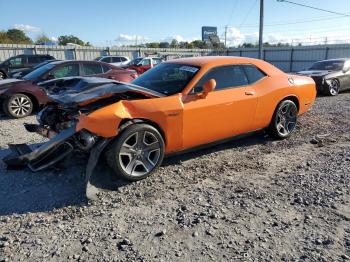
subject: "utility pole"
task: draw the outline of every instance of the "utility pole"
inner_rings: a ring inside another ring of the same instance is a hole
[[[227,37],[227,30],[228,26],[226,24],[225,29],[225,42],[224,40],[225,49],[227,47],[226,43]]]
[[[258,57],[259,59],[263,59],[263,27],[264,9],[264,0],[260,0],[260,15],[259,32],[259,52]]]

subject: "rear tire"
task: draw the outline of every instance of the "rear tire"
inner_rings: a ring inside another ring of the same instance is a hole
[[[296,126],[297,117],[298,111],[298,109],[296,105],[293,101],[289,100],[283,100],[277,107],[275,111],[271,122],[267,130],[268,133],[271,137],[279,139],[284,139],[290,136],[291,134],[294,130]]]
[[[131,181],[137,181],[145,178],[152,174],[162,163],[164,156],[164,149],[165,147],[163,138],[156,128],[147,124],[134,124],[127,127],[116,139],[109,147],[106,153],[108,166],[109,165],[119,177]]]
[[[14,94],[8,98],[4,100],[3,105],[3,109],[4,113],[10,117],[16,118],[20,118],[25,117],[31,114],[33,110],[33,102],[30,97],[24,94]]]

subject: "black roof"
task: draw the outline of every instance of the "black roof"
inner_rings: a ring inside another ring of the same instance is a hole
[[[21,54],[16,56],[22,56],[31,57],[36,56],[36,57],[40,56],[53,57],[52,55],[48,54]]]

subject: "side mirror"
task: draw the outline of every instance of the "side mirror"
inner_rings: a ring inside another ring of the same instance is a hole
[[[206,98],[209,93],[215,90],[216,85],[216,81],[215,79],[211,79],[206,82],[205,82],[203,86],[203,90],[201,94],[200,95],[201,98]]]

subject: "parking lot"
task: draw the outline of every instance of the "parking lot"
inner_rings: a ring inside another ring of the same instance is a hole
[[[65,171],[51,170],[34,173],[27,170],[6,170],[4,165],[0,166],[0,241],[1,251],[0,260],[5,261],[62,261],[67,260],[94,261],[98,260],[113,261],[192,261],[255,260],[303,260],[316,261],[345,260],[350,258],[350,119],[350,92],[345,92],[335,97],[319,97],[311,111],[300,117],[296,132],[288,140],[274,141],[261,132],[248,137],[180,156],[168,158],[159,170],[149,178],[135,183],[116,182],[117,190],[102,193],[97,202],[88,202],[85,197],[83,174],[86,160],[78,157],[72,160],[72,166]],[[35,115],[25,119],[15,120],[2,117],[0,129],[0,158],[8,154],[7,143],[26,143],[35,144],[44,141],[39,136],[28,134],[21,125],[25,122],[35,122]]]

